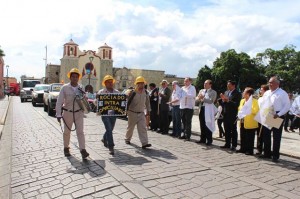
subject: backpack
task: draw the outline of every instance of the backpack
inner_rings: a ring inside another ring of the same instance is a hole
[[[128,99],[126,110],[128,111],[130,105],[133,99],[136,94],[135,90],[134,92],[133,90],[132,92]],[[145,89],[146,96],[148,96],[148,91]]]

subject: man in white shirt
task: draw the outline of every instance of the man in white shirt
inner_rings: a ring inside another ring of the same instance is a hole
[[[290,109],[290,112],[294,115],[294,119],[292,123],[290,128],[292,129],[290,130],[294,130],[295,128],[299,128],[299,136],[300,134],[300,96],[296,97]]]
[[[192,84],[191,86],[192,80],[190,77],[186,77],[184,81],[184,85],[182,88],[182,95],[180,101],[180,107],[181,117],[183,125],[184,131],[184,135],[179,138],[184,139],[187,141],[190,141],[191,133],[191,128],[192,120],[194,109],[195,104],[196,90],[194,86]]]
[[[289,122],[291,122],[291,124],[294,118],[294,115],[290,112],[292,111],[288,111],[285,116],[284,125],[284,130],[287,132],[289,132],[288,128],[289,124]],[[288,93],[288,94],[290,101],[290,108],[292,105],[294,100],[293,99],[293,93]],[[293,133],[295,131],[290,127],[290,129]]]
[[[212,145],[212,134],[215,129],[215,117],[214,119],[215,113],[215,109],[214,102],[216,101],[217,93],[216,91],[211,88],[212,86],[212,81],[207,79],[204,83],[204,89],[201,89],[196,99],[200,101],[199,110],[200,110],[199,115],[200,127],[201,131],[200,140],[195,143],[206,143],[207,146]]]
[[[280,83],[279,79],[275,76],[274,76],[270,78],[269,82],[269,86],[270,90],[266,91],[264,95],[262,100],[265,101],[265,100],[269,100],[272,106],[274,114],[274,118],[278,118],[279,117],[283,119],[284,119],[285,114],[289,111],[290,107],[290,101],[288,95],[284,90],[279,87]],[[279,129],[273,127],[272,129],[267,129],[268,132],[264,132],[263,138],[264,142],[264,154],[259,157],[266,158],[271,158],[271,132],[273,132],[273,149],[272,158],[274,162],[278,162],[280,155],[279,150],[280,152],[280,146],[283,127],[283,123],[282,123]]]
[[[181,135],[181,130],[182,132],[181,125],[180,107],[180,97],[181,99],[182,90],[179,86],[179,85],[178,81],[173,81],[172,84],[173,90],[171,98],[171,101],[168,103],[171,107],[172,105],[172,113],[173,131],[171,135],[171,136],[176,137],[180,137]]]

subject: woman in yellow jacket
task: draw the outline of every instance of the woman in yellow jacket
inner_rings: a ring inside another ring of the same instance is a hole
[[[254,120],[255,115],[258,113],[259,109],[258,103],[257,99],[251,98],[254,93],[254,89],[249,87],[246,87],[243,93],[243,98],[240,102],[239,109],[238,107],[239,113],[237,114],[244,115],[241,117],[243,117],[240,121],[240,134],[241,146],[239,150],[237,150],[237,152],[244,153],[247,155],[253,155],[254,145],[255,134],[258,127],[258,122]]]

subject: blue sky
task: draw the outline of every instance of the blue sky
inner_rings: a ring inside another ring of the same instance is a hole
[[[180,77],[190,76],[196,77],[200,68],[206,65],[211,66],[220,53],[232,48],[239,52],[246,52],[252,57],[268,48],[281,49],[286,45],[293,44],[299,49],[300,43],[300,1],[290,0],[217,0],[194,1],[166,0],[146,0],[142,1],[130,0],[111,0],[103,1],[91,0],[87,2],[76,0],[46,0],[42,1],[36,0],[19,1],[15,0],[3,0],[1,4],[2,9],[0,16],[2,20],[0,36],[0,44],[6,55],[4,58],[5,64],[10,66],[9,71],[9,76],[14,76],[18,78],[22,75],[41,77],[45,76],[45,46],[48,45],[48,63],[59,64],[63,54],[63,44],[67,43],[71,37],[79,46],[81,50],[94,50],[106,43],[113,48],[114,67],[123,67],[159,70],[163,70],[168,74],[174,74]]]

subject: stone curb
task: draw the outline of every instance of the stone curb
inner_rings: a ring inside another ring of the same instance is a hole
[[[6,108],[3,115],[2,116],[0,122],[0,138],[1,140],[4,125],[6,120],[7,113],[9,108],[11,98],[10,97]]]

